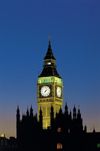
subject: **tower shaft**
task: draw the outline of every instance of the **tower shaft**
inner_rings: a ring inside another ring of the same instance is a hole
[[[54,117],[56,117],[56,112],[58,113],[60,109],[60,106],[62,109],[63,99],[63,84],[62,79],[59,75],[56,68],[56,60],[52,53],[50,41],[49,40],[49,44],[47,52],[45,57],[44,58],[44,64],[43,69],[41,73],[38,77],[37,86],[37,96],[38,112],[38,119],[39,121],[40,106],[42,111],[43,117],[43,129],[47,129],[48,126],[50,126],[50,119],[51,105],[54,109]]]

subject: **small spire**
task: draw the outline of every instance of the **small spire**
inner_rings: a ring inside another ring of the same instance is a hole
[[[70,120],[72,118],[71,111],[70,109]]]
[[[87,126],[85,124],[84,131],[87,132]]]
[[[48,38],[49,38],[49,43],[51,39],[50,38],[51,38],[50,33],[49,34]]]
[[[40,104],[40,112],[42,112],[42,109]]]
[[[30,112],[30,116],[33,116],[33,112],[32,103],[31,105]]]
[[[17,102],[17,114],[20,114],[19,106]]]
[[[68,113],[68,110],[67,103],[66,101],[65,108],[65,113]],[[66,98],[66,100],[67,100],[67,99]]]
[[[51,111],[52,113],[54,109],[51,103]]]
[[[39,110],[40,114],[39,116],[42,116],[42,112],[41,105],[40,106],[40,112]]]
[[[19,109],[19,104],[17,102],[17,109]]]
[[[26,111],[27,116],[29,116],[28,105],[27,106],[27,113]]]
[[[76,108],[74,103],[74,106],[73,111],[76,112]]]
[[[93,133],[95,133],[95,127],[93,127]]]

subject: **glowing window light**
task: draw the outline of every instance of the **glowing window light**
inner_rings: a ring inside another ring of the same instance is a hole
[[[97,146],[97,148],[100,148],[100,143],[98,143]]]
[[[59,132],[61,132],[61,128],[59,127],[57,130],[57,132],[61,133]]]
[[[5,137],[5,134],[1,134],[1,137]]]
[[[51,65],[51,62],[46,63],[49,65]]]
[[[61,143],[57,143],[57,149],[62,149],[63,148]]]
[[[70,129],[68,129],[68,133],[70,133]]]
[[[41,80],[38,80],[38,83],[41,83]]]

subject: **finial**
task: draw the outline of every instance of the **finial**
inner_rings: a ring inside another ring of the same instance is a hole
[[[51,37],[50,34],[50,32],[48,38],[49,38],[49,42]]]
[[[95,126],[93,126],[93,132],[95,132]]]
[[[19,110],[19,104],[17,102],[17,110]]]

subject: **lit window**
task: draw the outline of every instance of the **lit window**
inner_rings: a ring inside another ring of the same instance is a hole
[[[97,146],[97,148],[100,148],[100,143],[98,143]]]
[[[68,129],[68,133],[70,133],[70,129]]]
[[[49,65],[51,65],[51,62],[46,63]]]
[[[5,137],[5,134],[1,134],[1,137]]]
[[[59,127],[57,130],[57,132],[61,133],[59,132],[61,132],[61,128]]]
[[[61,143],[57,143],[57,149],[62,149],[63,148]]]

